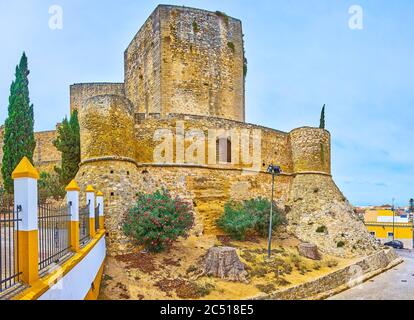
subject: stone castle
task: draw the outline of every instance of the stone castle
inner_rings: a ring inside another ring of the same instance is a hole
[[[276,177],[275,195],[279,206],[286,212],[288,223],[287,232],[302,240],[317,244],[322,251],[342,256],[363,255],[375,249],[374,241],[354,212],[352,207],[335,184],[331,176],[330,133],[323,129],[302,126],[287,133],[245,122],[245,62],[241,21],[230,17],[222,13],[169,5],[159,5],[135,36],[125,52],[125,83],[101,83],[75,84],[70,87],[70,109],[78,109],[81,129],[81,164],[76,179],[81,187],[91,184],[103,192],[107,200],[106,204],[109,253],[128,249],[129,243],[120,230],[121,218],[133,203],[137,193],[166,187],[173,193],[192,201],[196,214],[196,234],[219,234],[214,222],[222,213],[224,204],[228,199],[240,200],[261,196],[270,197],[271,177],[266,171],[268,164],[281,165],[282,174]],[[153,158],[161,142],[155,138],[160,129],[168,131],[174,150],[162,161]],[[196,152],[196,157],[184,157],[178,150],[190,148],[194,138],[186,134],[190,130],[218,143],[204,143]],[[247,138],[247,152],[253,154],[256,147],[260,152],[256,168],[240,151],[243,132],[255,132],[261,139]],[[60,160],[56,152],[40,151],[35,153],[36,166],[47,167]],[[37,133],[37,150],[48,150],[55,132]],[[208,134],[212,128],[222,132],[213,138]],[[215,161],[206,158],[215,154]]]

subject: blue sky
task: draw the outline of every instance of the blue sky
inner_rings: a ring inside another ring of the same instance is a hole
[[[321,106],[326,103],[326,126],[332,135],[332,168],[334,179],[352,203],[359,205],[390,203],[393,196],[399,205],[407,205],[409,197],[414,197],[414,150],[412,140],[414,113],[414,1],[358,0],[349,1],[313,0],[278,1],[226,0],[165,1],[163,3],[198,7],[214,11],[219,10],[242,20],[248,64],[246,91],[247,121],[286,131],[305,125],[318,125]],[[106,81],[123,82],[123,52],[139,28],[159,2],[148,0],[133,1],[61,0],[22,0],[12,1],[0,0],[0,123],[6,118],[10,82],[14,79],[14,69],[23,50],[27,52],[30,70],[30,95],[35,107],[35,130],[51,130],[69,111],[69,85],[76,82]],[[352,30],[347,26],[350,15],[347,11],[351,5],[360,5],[363,10],[363,30]],[[49,30],[49,7],[56,4],[63,7],[63,30]]]

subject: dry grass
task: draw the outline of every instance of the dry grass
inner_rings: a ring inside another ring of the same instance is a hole
[[[267,258],[266,239],[253,239],[256,241],[234,241],[230,244],[235,247],[249,274],[249,283],[242,283],[226,281],[212,277],[200,276],[200,260],[211,246],[217,245],[217,238],[213,236],[192,236],[187,239],[182,239],[168,252],[156,254],[149,254],[140,252],[114,257],[108,257],[104,273],[105,275],[100,299],[208,299],[244,299],[253,297],[259,294],[268,293],[276,291],[311,280],[331,272],[335,269],[350,263],[346,260],[325,256],[323,260],[316,262],[298,255],[296,247],[297,241],[293,239],[282,242],[275,240],[272,244],[271,260]],[[226,238],[221,237],[222,242],[227,243]]]

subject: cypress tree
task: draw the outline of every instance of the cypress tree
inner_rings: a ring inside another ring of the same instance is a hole
[[[58,129],[58,134],[57,138],[54,142],[55,147],[60,151],[62,155],[61,166],[54,169],[59,176],[59,180],[62,186],[66,186],[76,175],[78,171],[80,160],[80,129],[78,119],[78,113],[76,109],[71,115],[69,120],[65,117]]]
[[[34,133],[34,123],[33,104],[30,103],[28,83],[29,85],[28,76],[29,74],[27,57],[24,51],[20,61],[15,71],[15,81],[11,83],[8,110],[8,116],[5,122],[2,167],[2,173],[5,190],[10,193],[13,192],[13,181],[11,177],[12,172],[23,157],[26,156],[33,164],[33,155],[36,144]]]
[[[319,128],[324,129],[325,129],[325,104],[324,104],[322,109],[321,112],[320,120],[320,124]]]

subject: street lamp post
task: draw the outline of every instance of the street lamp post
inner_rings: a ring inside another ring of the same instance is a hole
[[[281,172],[281,170],[279,166],[275,166],[272,164],[270,164],[267,169],[268,173],[272,174],[272,185],[271,198],[271,202],[269,220],[269,225],[268,244],[268,258],[270,258],[271,252],[272,229],[273,211],[273,203],[274,185],[274,181],[275,175],[279,175]]]

